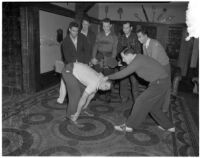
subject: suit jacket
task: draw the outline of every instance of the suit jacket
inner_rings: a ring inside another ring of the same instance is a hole
[[[143,54],[146,55],[147,55],[153,58],[159,62],[160,64],[164,66],[169,64],[169,59],[165,50],[161,44],[156,40],[154,39],[150,39],[149,45],[146,49],[146,45],[143,44]]]
[[[87,36],[86,36],[83,34],[86,38],[87,40],[88,47],[87,45],[88,48],[88,51],[85,57],[87,58],[85,59],[89,62],[92,58],[92,53],[96,38],[96,36],[94,32],[89,29],[88,32]]]
[[[66,36],[63,41],[62,46],[62,51],[64,58],[64,60],[65,64],[77,61],[80,62],[88,64],[89,61],[87,61],[86,55],[89,50],[86,37],[83,35],[79,33],[78,35],[77,44],[77,51],[69,35]]]

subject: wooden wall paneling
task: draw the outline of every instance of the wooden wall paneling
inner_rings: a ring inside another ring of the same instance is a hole
[[[26,6],[20,8],[21,18],[21,28],[22,54],[23,74],[23,80],[24,89],[25,93],[33,93],[39,90],[40,84],[39,86],[40,80],[39,82],[40,64],[40,60],[39,56],[40,50],[39,45],[40,47],[39,32],[39,11],[37,8]]]
[[[22,83],[23,81],[22,70],[21,51],[20,30],[20,11],[19,6],[18,6],[14,3],[10,3],[4,2],[3,5],[3,25],[2,40],[3,38],[2,45],[2,82],[4,90],[9,90],[10,94],[17,91],[21,92],[23,89]]]

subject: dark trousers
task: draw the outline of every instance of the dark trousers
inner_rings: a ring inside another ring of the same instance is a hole
[[[73,67],[73,63],[66,65],[62,72],[62,76],[65,82],[66,87],[68,96],[68,103],[66,111],[66,115],[69,119],[70,117],[70,116],[76,113],[79,101],[82,95],[84,90],[85,90],[85,86],[78,81],[74,76],[72,73]],[[68,71],[70,72],[65,72]]]
[[[170,101],[171,91],[171,81],[170,84],[170,90],[169,88],[165,98],[165,103],[163,104],[162,111],[164,112],[168,112],[169,110]],[[167,72],[169,76],[170,82],[171,80],[171,69],[170,64],[165,65],[164,67]]]
[[[127,126],[137,129],[141,123],[145,120],[145,119],[149,112],[150,113],[157,123],[161,125],[163,128],[168,129],[173,127],[173,125],[172,123],[166,115],[166,114],[162,112],[162,108],[165,101],[165,98],[170,87],[170,82],[169,78],[164,78],[166,79],[160,79],[153,82],[149,84],[149,86],[136,100],[131,113],[127,120]]]
[[[129,92],[128,87],[130,82],[131,83],[131,87],[132,97],[134,100],[135,102],[135,100],[139,94],[139,90],[138,85],[139,84],[134,74],[131,74],[131,75],[121,80],[120,81],[120,94],[121,98],[125,98],[129,97]],[[124,69],[124,67],[121,67],[120,70]]]

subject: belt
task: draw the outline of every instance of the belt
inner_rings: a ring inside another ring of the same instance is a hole
[[[167,77],[163,78],[157,79],[149,83],[151,84],[149,85],[154,84],[160,84],[160,82],[164,81],[169,79],[169,77]]]

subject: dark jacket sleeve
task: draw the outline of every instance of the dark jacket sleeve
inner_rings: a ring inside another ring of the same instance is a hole
[[[108,75],[108,78],[111,80],[115,80],[123,78],[135,72],[137,68],[137,66],[135,62],[133,60],[128,66],[120,71],[110,75]]]
[[[118,54],[123,50],[122,41],[122,37],[121,35],[118,39],[117,50],[117,54]]]
[[[83,35],[82,39],[83,37],[83,50],[82,54],[83,52],[83,57],[86,64],[90,63],[89,62],[89,57],[91,49],[90,51],[90,45],[88,44],[87,37],[86,37]]]
[[[136,53],[137,54],[141,54],[142,53],[141,44],[138,39],[136,34],[133,35],[133,41],[134,49]]]

